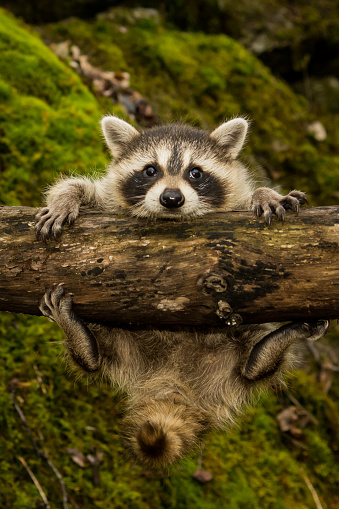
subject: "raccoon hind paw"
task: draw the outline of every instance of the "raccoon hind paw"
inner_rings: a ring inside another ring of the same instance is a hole
[[[72,307],[72,294],[70,293],[66,294],[63,285],[65,283],[61,283],[57,284],[54,284],[51,288],[47,289],[40,303],[39,308],[42,314],[47,317],[52,321],[59,322],[62,314],[70,315]]]
[[[319,320],[316,322],[304,323],[303,326],[305,330],[307,333],[306,339],[309,341],[315,341],[319,339],[325,335],[328,331],[329,327],[330,324],[328,320]]]

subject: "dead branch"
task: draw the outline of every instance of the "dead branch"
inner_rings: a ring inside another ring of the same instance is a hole
[[[64,282],[67,290],[73,292],[76,312],[85,320],[107,322],[125,326],[220,326],[224,322],[263,323],[273,321],[327,319],[339,317],[339,206],[303,209],[297,217],[289,213],[284,224],[276,221],[269,228],[247,211],[215,214],[191,221],[174,222],[137,220],[126,216],[100,213],[82,214],[72,227],[65,226],[63,234],[58,240],[52,239],[45,244],[35,239],[34,220],[36,209],[24,207],[0,207],[0,310],[40,315],[38,305],[46,288],[57,282]]]

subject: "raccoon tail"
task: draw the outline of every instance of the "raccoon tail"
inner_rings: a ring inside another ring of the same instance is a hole
[[[169,398],[165,400],[152,400],[138,407],[133,413],[131,420],[133,419],[131,443],[134,454],[141,463],[151,468],[155,468],[164,467],[173,463],[181,458],[196,442],[204,430],[203,420],[200,412],[184,404],[177,403],[174,399]]]

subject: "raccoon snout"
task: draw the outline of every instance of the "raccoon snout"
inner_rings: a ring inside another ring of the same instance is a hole
[[[160,196],[159,200],[162,206],[166,207],[167,208],[177,208],[181,207],[184,203],[185,202],[185,198],[184,196],[179,189],[165,189],[161,195]]]

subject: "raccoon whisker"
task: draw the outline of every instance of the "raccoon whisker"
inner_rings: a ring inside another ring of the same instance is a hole
[[[135,213],[133,212],[138,209],[143,205],[142,201],[141,201],[137,203],[131,206],[130,205],[129,211],[130,209],[131,213]]]
[[[139,201],[130,206],[130,209],[135,209],[141,207],[145,206],[144,205],[144,199],[140,199]]]
[[[144,204],[144,196],[140,197],[141,199],[137,202],[130,206],[130,209],[131,211],[138,208],[143,206]]]
[[[146,206],[145,205],[144,201],[141,201],[131,207],[130,208],[131,214],[137,217],[144,217],[146,216],[150,218],[153,218],[154,214],[150,212]]]
[[[137,200],[135,199],[137,199],[141,200],[145,198],[146,195],[144,193],[143,195],[139,195],[133,196],[133,199]]]

